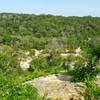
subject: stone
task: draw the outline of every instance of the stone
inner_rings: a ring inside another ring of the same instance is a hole
[[[84,84],[82,83],[77,83],[71,82],[69,78],[67,78],[67,75],[63,75],[59,74],[57,75],[51,75],[44,77],[40,77],[35,79],[31,81],[25,82],[28,84],[30,84],[36,87],[40,95],[41,96],[45,96],[43,95],[47,94],[47,98],[51,98],[51,100],[57,100],[55,99],[60,98],[62,100],[71,100],[70,98],[75,98],[73,99],[72,100],[83,100],[79,98],[83,97],[82,96],[82,93],[83,95],[85,91]],[[81,89],[81,95],[80,93],[79,89],[80,91]]]

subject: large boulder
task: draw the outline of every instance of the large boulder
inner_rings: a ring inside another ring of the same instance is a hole
[[[44,95],[48,97],[46,98],[51,98],[51,100],[56,100],[57,98],[63,100],[84,100],[83,94],[85,93],[85,85],[82,83],[75,83],[70,81],[71,76],[70,78],[70,76],[62,75],[50,75],[46,77],[41,77],[37,78],[32,81],[28,81],[27,83],[32,85],[36,87],[37,88],[40,95],[40,96],[44,96]]]

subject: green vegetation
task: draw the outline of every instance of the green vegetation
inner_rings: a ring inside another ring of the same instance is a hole
[[[85,97],[86,100],[96,100],[94,99],[99,100],[100,96],[100,87],[96,86],[95,82],[90,80],[91,79],[87,79],[86,78],[85,83],[87,87]]]
[[[17,47],[25,50],[26,49],[30,50],[28,49],[34,48],[41,49],[49,46],[52,44],[57,46],[57,45],[61,47],[65,46],[72,47],[74,46],[74,48],[82,44],[83,47],[85,43],[86,42],[90,39],[96,36],[98,37],[100,34],[100,18],[92,17],[91,16],[85,17],[66,17],[47,15],[39,15],[41,16],[22,14],[15,14],[7,13],[9,14],[3,13],[1,13],[0,16],[0,43],[3,44],[4,44]],[[73,40],[75,41],[72,41]]]
[[[1,13],[0,16],[0,96],[1,100],[38,100],[39,97],[36,89],[32,87],[27,85],[22,85],[27,81],[36,78],[40,76],[45,76],[51,74],[55,74],[59,73],[64,72],[73,76],[73,81],[78,81],[83,82],[86,84],[87,88],[86,100],[95,100],[99,98],[100,96],[100,88],[98,88],[94,82],[96,79],[96,77],[100,72],[100,60],[100,18],[96,17],[86,16],[88,17],[67,17],[57,16],[47,15],[43,15],[35,16],[37,15],[19,14],[5,13]],[[23,70],[20,66],[19,58],[26,56],[24,55],[26,51],[29,51],[32,58],[30,65],[32,69],[31,71],[27,70]],[[61,53],[65,53],[65,50],[68,49],[68,53],[73,54],[75,53],[75,48],[76,50],[79,46],[82,50],[82,52],[81,57],[75,57],[72,55],[65,57],[61,57],[60,55]],[[34,57],[34,52],[33,48],[39,50],[43,49],[43,53],[50,54],[49,56],[45,56],[41,55],[38,57]],[[71,62],[75,62],[74,67],[74,69],[70,69],[70,64]]]
[[[28,100],[32,99],[33,100],[38,98],[37,91],[36,89],[31,86],[27,85],[24,85],[23,83],[23,85],[14,80],[12,80],[8,77],[5,77],[3,73],[0,71],[0,99],[3,100],[20,100],[25,99],[23,100]]]

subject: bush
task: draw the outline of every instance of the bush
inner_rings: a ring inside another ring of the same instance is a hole
[[[95,77],[98,73],[98,71],[96,67],[95,60],[96,59],[93,59],[89,60],[81,64],[79,64],[75,65],[75,68],[72,73],[73,75],[73,80],[76,81],[84,81],[86,77],[87,78],[91,78],[90,79],[96,78]]]
[[[9,79],[8,77],[4,76],[4,75],[0,70],[0,98],[3,100],[37,100],[38,97],[37,90],[33,87],[29,85],[23,85],[20,83],[18,83],[14,80]]]
[[[60,66],[62,61],[61,57],[57,56],[56,57],[52,57],[51,61],[47,62],[50,64],[48,65],[52,67],[53,66],[58,66],[59,67]]]
[[[95,81],[90,81],[90,79],[87,79],[86,78],[85,83],[87,87],[86,89],[85,100],[99,100],[100,98],[100,87],[98,87],[95,83]]]
[[[8,54],[4,52],[0,52],[0,69],[3,69],[1,70],[6,71],[9,67],[10,63],[9,65],[10,61],[10,58]]]
[[[8,50],[7,48],[4,50],[0,50],[0,70],[1,68],[4,73],[9,73],[15,69],[13,68],[17,68],[19,65],[16,54],[10,50]],[[3,47],[3,49],[4,49],[4,48]],[[6,51],[5,52],[5,50],[6,50]]]
[[[36,69],[37,69],[41,70],[39,69],[44,70],[48,68],[48,64],[46,59],[42,57],[41,59],[41,57],[37,58],[34,57],[31,63],[32,68],[35,70]]]
[[[92,55],[97,57],[99,60],[100,56],[100,36],[97,36],[93,38],[89,43],[89,45],[91,49],[91,53]]]

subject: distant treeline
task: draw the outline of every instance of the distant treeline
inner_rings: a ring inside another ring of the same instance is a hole
[[[66,44],[66,38],[67,40],[69,39],[73,40],[73,38],[74,38],[80,42],[79,40],[87,40],[88,38],[92,38],[95,36],[96,36],[100,35],[100,18],[98,17],[93,17],[89,16],[85,17],[74,17],[76,16],[68,17],[59,16],[47,15],[42,15],[24,14],[19,14],[5,13],[1,13],[0,16],[0,43],[4,44],[13,45],[18,47],[27,48],[27,46],[30,48],[46,48],[44,47],[51,43],[50,42],[50,41],[52,38],[56,38],[58,44],[58,42],[65,44],[64,43]],[[60,37],[60,41],[59,39]],[[62,39],[63,38],[65,39]],[[67,42],[68,44],[68,41]]]

